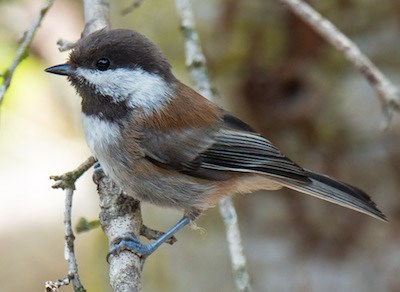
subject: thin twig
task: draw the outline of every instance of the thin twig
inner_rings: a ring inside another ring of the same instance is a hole
[[[186,64],[191,74],[192,79],[196,88],[202,95],[211,100],[215,101],[216,96],[210,82],[207,71],[206,60],[201,48],[198,34],[195,28],[195,23],[190,0],[176,0],[177,11],[180,17],[182,31],[184,35],[185,42]],[[247,270],[246,261],[243,251],[237,219],[237,215],[231,199],[232,198],[228,197],[220,201],[220,211],[226,227],[226,232],[230,251],[232,267],[236,285],[239,291],[252,291],[249,274]]]
[[[64,218],[64,229],[65,239],[64,256],[68,263],[68,276],[72,279],[73,283],[74,291],[86,291],[81,283],[78,271],[78,267],[74,250],[74,243],[75,237],[73,233],[72,224],[72,210],[73,194],[74,190],[70,188],[67,188],[66,191],[65,203]]]
[[[20,44],[17,50],[16,55],[10,66],[2,75],[3,81],[0,87],[0,105],[4,98],[5,94],[7,90],[10,85],[14,72],[19,64],[28,56],[29,52],[29,48],[35,33],[40,25],[44,17],[49,9],[53,4],[54,0],[46,0],[42,6],[38,14],[34,20],[29,30],[26,31],[23,36]]]
[[[191,75],[192,80],[198,92],[210,100],[215,100],[216,96],[215,94],[208,76],[206,60],[201,48],[198,34],[195,28],[195,24],[190,0],[176,0],[177,9],[180,20],[181,29],[184,36],[186,60],[186,65]]]
[[[132,5],[130,5],[122,10],[122,15],[126,15],[130,13],[141,5],[144,0],[133,0],[131,4]]]
[[[64,39],[59,39],[57,42],[58,48],[60,52],[64,52],[72,49],[76,46],[76,42],[72,42]]]
[[[64,229],[65,241],[64,254],[65,258],[68,263],[68,271],[67,275],[63,280],[53,281],[48,281],[45,283],[46,291],[58,291],[58,288],[64,285],[68,285],[72,280],[74,288],[74,291],[86,291],[80,281],[78,270],[77,262],[74,250],[74,242],[75,238],[72,227],[72,211],[73,193],[75,189],[75,184],[76,180],[94,164],[96,160],[92,157],[90,157],[76,169],[59,176],[51,176],[50,178],[57,181],[53,188],[60,188],[66,191],[64,217]]]
[[[75,190],[75,183],[77,179],[91,167],[93,166],[96,161],[96,159],[92,156],[91,156],[74,170],[61,175],[50,176],[50,179],[54,180],[57,182],[51,187],[56,188],[60,188],[64,190],[68,188]]]
[[[241,243],[240,232],[238,227],[237,216],[231,198],[226,197],[221,200],[219,206],[221,215],[225,224],[227,239],[229,247],[231,258],[232,267],[235,278],[236,285],[239,291],[244,291],[248,292],[252,291],[249,274],[246,268],[246,259],[243,252],[243,247]]]
[[[46,281],[45,284],[45,291],[48,292],[59,292],[59,288],[62,286],[64,286],[69,285],[72,279],[69,275],[64,278],[65,279],[60,279],[56,281]]]
[[[329,43],[344,55],[347,60],[362,74],[363,74],[377,94],[382,106],[384,118],[382,125],[383,130],[387,128],[391,120],[394,111],[400,112],[400,101],[398,88],[394,85],[385,76],[360,50],[355,44],[334,26],[331,22],[324,18],[310,6],[301,0],[279,0],[285,5],[296,15],[311,26],[316,31]]]

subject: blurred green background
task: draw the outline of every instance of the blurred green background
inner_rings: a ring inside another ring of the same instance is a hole
[[[366,190],[390,219],[388,225],[347,209],[286,190],[235,197],[248,265],[255,291],[400,291],[400,119],[396,116],[387,132],[381,132],[379,127],[382,117],[377,97],[362,76],[308,27],[275,0],[193,0],[197,24],[213,81],[221,98],[219,103],[242,118],[268,138],[288,156],[303,166],[329,174]],[[65,277],[67,267],[63,254],[63,192],[51,189],[49,176],[73,169],[90,155],[84,140],[80,122],[80,100],[64,78],[45,74],[42,69],[65,61],[69,53],[59,53],[55,42],[61,38],[73,41],[78,39],[83,26],[81,1],[57,0],[45,19],[33,42],[30,55],[17,70],[0,112],[0,291],[43,291],[45,281]],[[187,228],[177,234],[178,241],[175,245],[162,247],[147,260],[143,274],[143,291],[235,291],[223,226],[216,207],[210,210],[197,221],[204,233]],[[351,38],[396,85],[400,80],[400,0],[319,0],[311,4]],[[121,12],[131,1],[111,1],[112,26],[138,30],[159,45],[173,65],[175,75],[190,86],[190,79],[185,67],[183,41],[173,0],[146,0],[139,9],[124,17]],[[7,69],[15,53],[18,39],[34,18],[42,2],[38,0],[4,1],[0,2],[0,71]],[[76,236],[76,247],[81,278],[88,291],[109,291],[106,260],[107,244],[100,229]],[[73,213],[75,223],[81,216],[96,220],[99,211],[98,198],[89,171],[77,184]],[[143,215],[146,225],[165,231],[181,216],[180,212],[143,205]],[[69,286],[60,291],[73,291]]]

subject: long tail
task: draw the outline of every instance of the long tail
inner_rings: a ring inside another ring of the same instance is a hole
[[[311,183],[306,184],[294,181],[286,181],[282,183],[287,187],[306,194],[317,197],[324,200],[361,212],[383,221],[387,222],[386,216],[378,209],[376,205],[366,193],[357,188],[324,175],[318,174],[309,170],[306,170],[307,174],[311,181]]]

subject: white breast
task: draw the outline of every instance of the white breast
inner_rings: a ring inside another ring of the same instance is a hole
[[[121,134],[118,124],[99,117],[95,115],[87,115],[82,112],[82,119],[83,127],[86,139],[89,147],[91,151],[95,152],[118,142]]]
[[[118,150],[119,141],[121,134],[119,126],[115,123],[98,117],[94,115],[87,115],[82,112],[82,122],[85,135],[88,146],[95,158],[98,159],[106,174],[114,178],[114,170],[115,158],[118,157]]]

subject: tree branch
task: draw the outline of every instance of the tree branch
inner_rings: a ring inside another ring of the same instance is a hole
[[[301,0],[279,0],[296,15],[311,26],[316,31],[329,43],[344,55],[347,60],[364,76],[375,91],[380,101],[382,107],[384,118],[382,125],[383,130],[387,128],[391,120],[394,111],[400,112],[400,105],[399,92],[397,87],[391,83],[379,69],[360,51],[358,47],[341,32],[329,21],[323,17],[309,5]]]
[[[65,241],[64,254],[68,264],[68,271],[67,275],[63,280],[53,281],[47,281],[45,284],[46,291],[57,291],[62,285],[68,285],[72,280],[74,288],[74,291],[86,291],[80,281],[77,263],[74,250],[74,242],[75,238],[72,226],[72,209],[73,193],[75,189],[75,184],[76,180],[94,164],[96,160],[92,157],[90,157],[76,169],[59,176],[51,176],[50,178],[56,181],[56,184],[52,188],[60,188],[66,191],[64,217],[64,227]]]
[[[195,29],[195,24],[190,0],[176,0],[176,6],[180,19],[181,29],[184,37],[184,41],[186,58],[186,65],[191,75],[192,80],[198,92],[208,99],[215,101],[216,97],[207,73],[207,68],[206,59],[202,51],[197,31]]]
[[[83,0],[84,8],[84,13],[85,25],[84,29],[82,33],[82,37],[84,37],[95,31],[105,28],[110,28],[109,15],[109,4],[108,0]]]
[[[50,176],[50,179],[55,180],[56,184],[51,187],[56,188],[60,188],[64,190],[69,188],[73,190],[75,190],[75,183],[80,176],[84,173],[92,166],[93,166],[96,161],[96,159],[92,156],[91,156],[77,168],[75,170],[71,171],[59,176]]]
[[[140,203],[131,196],[126,196],[118,186],[109,178],[101,172],[96,171],[97,173],[94,179],[98,186],[98,191],[100,198],[100,205],[101,209],[100,216],[100,224],[107,237],[110,245],[123,234],[134,233],[138,238],[142,225],[142,221]],[[114,291],[140,291],[141,287],[141,261],[139,256],[129,251],[127,252],[121,252],[108,258],[110,266],[109,272],[110,284]]]
[[[184,36],[185,42],[186,64],[191,74],[192,79],[196,88],[202,95],[211,100],[215,101],[216,97],[207,72],[206,60],[201,48],[198,34],[195,28],[195,23],[190,0],[176,0],[176,5],[178,13],[180,17],[182,31]],[[236,211],[230,197],[226,197],[220,201],[220,210],[226,229],[226,233],[230,252],[232,268],[237,288],[240,291],[252,291],[249,274],[248,273],[239,230]]]
[[[16,55],[10,66],[2,75],[3,81],[0,87],[0,106],[7,90],[10,85],[14,72],[19,64],[29,55],[29,48],[35,33],[40,25],[43,19],[47,12],[53,4],[54,0],[46,0],[42,6],[38,14],[32,24],[30,28],[24,34],[20,42],[20,44],[16,52]]]
[[[94,176],[94,180],[97,184],[100,198],[100,224],[108,239],[109,243],[113,242],[122,235],[128,233],[132,233],[139,237],[142,224],[141,210],[139,202],[123,194],[120,188],[101,172],[97,170]],[[139,256],[131,252],[122,252],[112,256],[109,262],[110,265],[109,272],[110,283],[114,291],[140,291],[141,283],[141,262]],[[84,9],[85,27],[82,35],[83,37],[97,30],[110,27],[109,20],[109,4],[107,0],[84,0]]]
[[[241,242],[240,231],[238,226],[237,215],[232,201],[228,196],[220,200],[220,212],[224,222],[225,226],[227,239],[230,251],[232,268],[236,284],[239,291],[243,291],[248,292],[252,291],[252,287],[250,283],[250,277],[246,265],[246,259],[244,255],[243,248]]]

